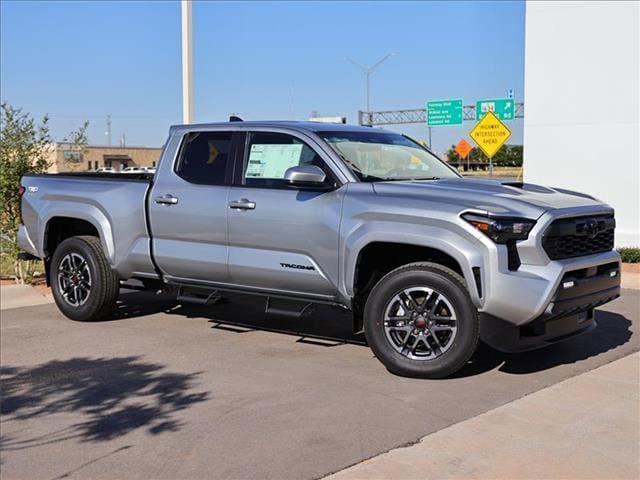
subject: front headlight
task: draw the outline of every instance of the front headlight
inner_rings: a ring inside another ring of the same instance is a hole
[[[524,240],[528,238],[529,233],[535,224],[534,220],[519,218],[485,216],[478,214],[467,213],[462,215],[462,218],[497,243],[504,244],[511,241]]]

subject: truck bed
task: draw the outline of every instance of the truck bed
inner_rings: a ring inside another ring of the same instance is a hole
[[[67,172],[53,173],[33,174],[27,175],[30,177],[65,177],[89,179],[121,180],[143,180],[150,181],[154,178],[154,173],[131,173],[115,172],[111,173],[107,172],[100,172],[87,171],[83,172]]]
[[[78,173],[68,173],[27,175],[22,178],[22,185],[25,189],[22,205],[23,226],[18,233],[32,247],[30,253],[44,259],[48,253],[44,244],[45,233],[51,226],[65,218],[84,219],[94,227],[105,245],[108,258],[116,271],[124,278],[135,277],[154,277],[155,273],[150,254],[150,237],[148,231],[146,209],[147,196],[152,182],[153,174],[137,174],[84,172]]]

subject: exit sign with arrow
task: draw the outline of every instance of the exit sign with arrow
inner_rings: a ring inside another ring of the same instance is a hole
[[[515,117],[515,104],[514,99],[510,98],[505,99],[501,99],[481,100],[476,102],[476,120],[481,120],[488,111],[494,113],[497,118],[503,121],[513,120]]]

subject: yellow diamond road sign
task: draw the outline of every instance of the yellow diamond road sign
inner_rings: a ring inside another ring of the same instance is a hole
[[[471,137],[487,157],[492,158],[506,142],[511,137],[511,131],[498,118],[493,112],[488,111],[469,133]]]

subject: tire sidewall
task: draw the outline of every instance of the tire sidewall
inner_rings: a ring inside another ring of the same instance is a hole
[[[428,378],[440,378],[451,374],[463,366],[476,348],[479,328],[477,314],[466,289],[455,277],[428,267],[415,267],[403,271],[391,272],[378,283],[369,296],[364,312],[365,328],[365,335],[370,346],[375,354],[392,373],[404,376]],[[384,312],[388,302],[402,290],[413,287],[425,287],[433,289],[447,297],[452,304],[457,318],[457,331],[451,347],[439,357],[431,360],[416,360],[403,356],[391,346],[384,329]]]
[[[49,279],[54,299],[61,312],[70,319],[78,321],[90,321],[102,305],[98,296],[104,287],[97,261],[95,253],[89,244],[81,239],[77,238],[70,238],[63,241],[56,249],[52,258]],[[66,302],[59,290],[58,281],[58,271],[60,263],[65,256],[70,253],[76,253],[81,255],[87,262],[91,277],[91,286],[87,301],[81,306],[75,307]]]

